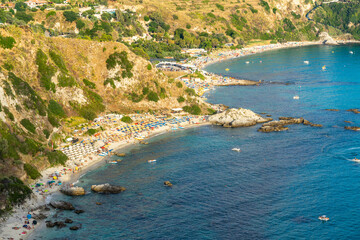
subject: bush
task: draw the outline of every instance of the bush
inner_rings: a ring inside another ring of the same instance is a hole
[[[58,77],[58,86],[61,87],[73,87],[77,85],[77,83],[73,77],[65,74],[60,74]]]
[[[33,19],[32,15],[28,14],[27,14],[24,12],[17,12],[15,15],[16,18],[25,22],[28,23],[28,22],[33,20]]]
[[[12,37],[6,37],[0,36],[0,46],[5,49],[11,49],[13,48],[15,43],[16,43],[15,39]]]
[[[76,13],[72,11],[64,11],[63,14],[64,18],[65,16],[66,21],[72,22],[77,20],[78,18],[79,20],[79,15]]]
[[[56,71],[56,69],[52,66],[47,64],[48,57],[46,55],[41,49],[38,49],[36,56],[36,63],[38,66],[38,70],[41,76],[40,79],[41,86],[45,88],[46,90],[50,90],[55,91],[55,84],[51,82],[51,79],[54,75]]]
[[[148,71],[149,70],[152,70],[152,65],[149,63],[147,66]]]
[[[199,115],[201,114],[201,110],[199,106],[194,104],[195,105],[189,106],[187,106],[183,107],[183,109],[184,111],[189,113],[193,115]]]
[[[14,121],[14,115],[10,112],[8,108],[4,106],[3,108],[4,112],[8,118],[12,121]]]
[[[147,98],[150,102],[151,101],[157,102],[159,99],[159,98],[157,93],[153,91],[152,91],[148,94]]]
[[[20,122],[29,132],[34,133],[36,132],[36,128],[35,127],[30,121],[31,120],[26,119],[22,119]]]
[[[8,63],[4,63],[2,67],[8,71],[12,71],[14,68],[14,66],[12,64]]]
[[[211,108],[206,109],[208,110],[209,115],[215,114],[216,112],[217,111]]]
[[[60,55],[58,55],[53,51],[50,50],[49,53],[50,57],[53,61],[59,68],[61,70],[65,72],[67,72],[68,71],[66,67],[65,63],[63,59]]]
[[[144,87],[142,91],[143,93],[143,95],[147,95],[149,92],[150,91],[148,87]]]
[[[267,12],[270,12],[270,8],[269,4],[265,1],[264,0],[260,0],[260,1],[259,5],[263,7],[264,7]]]
[[[176,85],[178,88],[182,88],[183,86],[184,85],[180,82],[177,82]]]
[[[224,6],[220,4],[216,3],[216,6],[219,10],[224,11]]]
[[[51,11],[46,14],[46,18],[48,18],[52,16],[56,16],[56,12],[55,11]]]
[[[121,120],[122,121],[126,123],[130,123],[129,124],[133,122],[133,120],[128,116],[123,116]]]
[[[116,52],[110,55],[106,62],[107,69],[110,70],[114,68],[118,65],[120,65],[122,69],[124,69],[122,73],[122,77],[124,78],[126,77],[131,78],[133,75],[131,71],[134,65],[133,63],[128,60],[126,51],[119,52],[121,53]]]
[[[191,28],[191,25],[190,24],[186,24],[186,28],[189,29]]]
[[[144,21],[146,21],[146,22],[150,20],[149,16],[144,16]]]
[[[137,102],[135,103],[142,101],[144,96],[143,95],[139,95],[134,92],[132,92],[129,97],[132,102]]]
[[[83,79],[83,83],[86,84],[84,85],[92,89],[95,89],[96,87],[95,83],[92,82],[86,79]]]
[[[178,102],[181,103],[185,101],[185,98],[181,96],[180,95],[177,99]]]
[[[27,198],[30,198],[32,191],[29,187],[24,184],[21,180],[15,177],[12,176],[8,178],[4,178],[0,179],[0,194],[1,196],[5,196],[5,209],[0,209],[0,214],[4,213],[6,210],[8,211],[12,209],[12,206],[17,205],[24,203]]]
[[[80,19],[76,21],[76,27],[80,30],[85,27],[85,23],[81,20]]]
[[[187,88],[185,91],[188,95],[192,96],[196,96],[196,94],[195,90],[191,88]]]
[[[84,118],[88,120],[93,121],[97,116],[97,115],[94,111],[90,109],[85,107],[84,109],[83,107],[80,111],[80,115]]]
[[[110,84],[110,85],[114,90],[116,87],[114,81],[114,79],[113,78],[109,78],[104,81],[104,86],[107,86],[105,85]]]
[[[45,129],[44,128],[43,132],[47,140],[49,138],[50,134],[49,130]]]
[[[173,15],[173,20],[178,20],[180,18],[176,15]]]
[[[24,164],[24,169],[28,176],[32,179],[36,179],[42,176],[38,170],[34,167],[31,165],[27,163]]]
[[[26,11],[28,7],[26,3],[22,2],[16,2],[15,7],[16,10],[19,11]]]
[[[59,127],[60,125],[59,121],[56,116],[52,115],[54,114],[49,114],[48,116],[48,120],[53,127]]]
[[[57,116],[62,117],[66,116],[64,111],[61,105],[55,101],[51,99],[49,102],[48,108],[50,112]]]
[[[51,152],[47,152],[46,155],[51,166],[61,165],[65,166],[65,164],[68,159],[68,158],[63,152],[59,151],[53,151]]]
[[[96,129],[88,129],[87,132],[88,135],[91,136],[95,134],[96,133]]]

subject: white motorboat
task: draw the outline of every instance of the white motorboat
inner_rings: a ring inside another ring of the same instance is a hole
[[[241,149],[239,148],[233,148],[232,151],[242,152],[241,151]]]

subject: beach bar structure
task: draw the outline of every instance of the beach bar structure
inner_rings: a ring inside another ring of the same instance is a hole
[[[187,70],[194,71],[198,68],[196,66],[189,64],[182,64],[174,62],[161,62],[156,65],[156,68],[164,70],[173,71],[185,71]]]

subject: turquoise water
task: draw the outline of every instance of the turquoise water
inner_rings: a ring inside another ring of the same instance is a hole
[[[290,131],[275,133],[260,133],[256,131],[260,126],[232,129],[210,126],[183,130],[159,136],[151,140],[149,145],[140,145],[129,148],[127,156],[118,165],[104,165],[82,177],[79,185],[89,189],[92,184],[110,183],[127,187],[126,191],[117,195],[102,195],[90,193],[85,196],[72,198],[60,195],[55,198],[71,201],[77,208],[84,209],[85,213],[78,215],[71,212],[59,212],[57,219],[64,220],[67,216],[74,220],[74,224],[83,224],[79,231],[72,232],[68,229],[40,229],[31,239],[359,239],[360,235],[358,228],[360,224],[360,164],[350,161],[360,153],[360,138],[358,132],[344,130],[345,120],[360,125],[359,115],[344,110],[360,106],[360,73],[358,69],[360,58],[360,47],[355,45],[334,47],[318,46],[273,51],[208,66],[208,71],[254,80],[264,80],[264,85],[245,87],[220,87],[208,94],[208,102],[223,103],[229,106],[249,108],[257,112],[266,112],[274,117],[285,116],[303,117],[315,123],[324,124],[323,128],[296,125],[290,126]],[[330,222],[321,223],[316,217],[324,214],[330,217]],[[168,179],[175,185],[171,188],[165,188],[162,183]],[[328,112],[325,108],[338,108],[340,112]],[[241,147],[241,153],[230,151],[234,147]],[[151,165],[147,160],[156,158],[157,162]],[[293,100],[293,95],[300,95],[300,100]],[[304,65],[303,60],[310,61],[309,65]],[[321,70],[324,64],[327,68],[326,72]],[[99,207],[95,202],[103,202]],[[355,54],[348,54],[351,49]]]

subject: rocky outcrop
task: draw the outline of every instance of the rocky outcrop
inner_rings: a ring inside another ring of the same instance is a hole
[[[319,34],[320,41],[324,44],[329,45],[338,45],[338,44],[327,32],[323,32]]]
[[[272,132],[285,131],[289,129],[289,128],[285,126],[289,125],[296,124],[301,124],[308,125],[314,127],[322,127],[322,125],[320,124],[316,124],[312,123],[309,121],[302,118],[284,117],[279,117],[279,120],[277,121],[273,121],[265,123],[257,130],[260,132]]]
[[[344,128],[348,130],[356,131],[360,131],[360,127],[352,126],[345,126]]]
[[[83,210],[75,210],[74,213],[79,214],[86,212]]]
[[[93,185],[91,186],[91,190],[95,192],[109,194],[114,194],[122,192],[126,190],[126,188],[119,186],[114,186],[107,183],[106,184],[98,185]]]
[[[66,218],[65,223],[73,223],[73,220],[69,219],[67,219]]]
[[[71,203],[63,201],[53,201],[49,203],[51,204],[50,205],[55,208],[57,209],[64,210],[73,210],[75,209],[73,205]]]
[[[250,110],[241,108],[237,109],[232,108],[217,114],[210,116],[209,119],[210,123],[214,124],[215,125],[221,125],[224,127],[243,127],[252,126],[258,123],[262,123],[267,122],[273,120],[270,118],[264,118]]]
[[[352,112],[356,114],[359,114],[360,112],[358,109],[349,109],[345,111],[347,111]]]
[[[71,187],[69,188],[62,188],[60,191],[64,194],[70,196],[78,196],[85,195],[86,192],[85,192],[84,188],[80,187]]]
[[[164,181],[164,186],[171,187],[174,185],[169,181]]]

